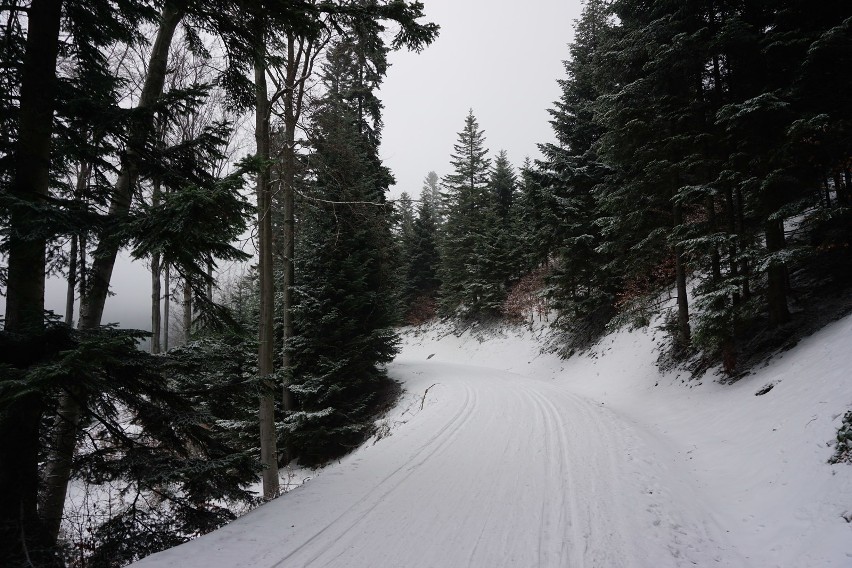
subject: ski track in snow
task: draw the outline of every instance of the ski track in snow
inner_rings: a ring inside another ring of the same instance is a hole
[[[328,567],[538,567],[607,568],[709,566],[748,567],[750,562],[736,552],[680,457],[661,437],[613,411],[570,390],[570,385],[544,381],[506,371],[455,363],[404,360],[391,365],[390,372],[406,384],[408,409],[393,416],[398,424],[388,437],[359,451],[295,491],[252,512],[215,533],[141,561],[140,567],[244,566],[253,568]]]

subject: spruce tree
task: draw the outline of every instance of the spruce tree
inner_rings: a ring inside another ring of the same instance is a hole
[[[412,226],[412,237],[407,248],[407,267],[405,283],[407,293],[410,299],[407,305],[408,323],[421,323],[435,314],[435,297],[440,284],[438,269],[440,260],[438,248],[438,227],[433,210],[432,201],[426,198],[425,189],[417,209],[417,215]]]
[[[611,198],[601,184],[611,174],[598,155],[598,143],[605,129],[598,116],[595,105],[608,91],[610,70],[604,63],[612,33],[609,7],[602,0],[590,0],[584,7],[581,19],[577,22],[574,40],[570,47],[571,58],[565,62],[567,77],[559,81],[562,93],[550,115],[557,143],[542,144],[540,148],[544,157],[528,183],[529,191],[541,191],[527,196],[528,200],[543,202],[544,209],[531,223],[542,226],[533,241],[536,247],[553,251],[556,263],[550,278],[550,294],[562,324],[571,330],[573,344],[580,346],[595,340],[615,313],[615,297],[618,284],[617,272],[610,263],[613,257],[608,240],[627,237],[614,231],[608,236],[602,229],[603,206]]]
[[[421,199],[429,201],[436,223],[440,226],[443,222],[443,202],[441,197],[440,180],[436,172],[430,171],[424,179],[421,191]]]
[[[391,211],[383,196],[391,174],[377,162],[378,120],[365,129],[360,113],[362,96],[354,96],[354,91],[369,87],[360,81],[358,52],[342,43],[331,50],[332,55],[323,72],[328,92],[313,115],[308,166],[310,181],[305,189],[304,208],[297,251],[294,320],[296,334],[286,347],[292,352],[291,388],[299,408],[286,417],[288,438],[297,458],[304,464],[318,464],[352,450],[372,432],[374,416],[392,384],[381,367],[393,358],[398,340],[392,328],[398,317],[393,295],[395,283],[391,274]]]
[[[465,121],[465,127],[459,134],[450,160],[455,172],[443,177],[445,218],[441,243],[441,266],[439,273],[441,281],[440,306],[444,314],[456,314],[465,317],[478,317],[495,315],[500,308],[505,292],[500,272],[499,219],[494,195],[491,190],[490,161],[487,157],[488,150],[484,146],[484,136],[471,109]]]

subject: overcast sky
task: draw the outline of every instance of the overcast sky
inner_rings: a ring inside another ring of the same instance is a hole
[[[415,197],[419,194],[424,177],[432,169],[442,176],[448,173],[450,153],[469,109],[473,109],[493,157],[500,150],[506,150],[513,165],[520,166],[525,157],[539,157],[536,144],[552,140],[548,110],[559,96],[557,81],[565,76],[562,61],[568,58],[568,45],[573,35],[573,26],[582,9],[579,0],[424,0],[426,17],[442,26],[436,42],[420,53],[397,52],[390,55],[391,67],[380,94],[385,106],[382,157],[397,179],[394,195],[404,191]]]
[[[564,77],[562,62],[568,57],[568,44],[572,38],[574,21],[580,16],[581,0],[424,0],[427,19],[441,25],[440,38],[420,53],[397,52],[390,55],[391,67],[380,94],[385,106],[382,157],[395,175],[398,184],[391,190],[394,196],[406,190],[414,199],[418,196],[425,176],[432,169],[442,176],[448,173],[450,153],[469,109],[473,110],[485,134],[491,157],[505,149],[513,165],[520,166],[525,157],[539,157],[536,144],[552,140],[548,110],[559,96],[557,80]],[[112,290],[116,294],[107,300],[104,322],[118,322],[124,327],[150,329],[150,277],[144,262],[131,263],[126,257],[121,259],[113,275]],[[64,283],[53,278],[47,285],[47,308],[64,313]]]

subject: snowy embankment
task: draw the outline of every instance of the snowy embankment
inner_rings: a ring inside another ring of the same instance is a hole
[[[389,371],[405,384],[406,394],[379,428],[380,437],[317,475],[308,483],[212,534],[142,561],[139,567],[433,567],[564,566],[576,568],[707,566],[799,568],[852,565],[852,464],[827,465],[842,413],[852,406],[852,317],[833,324],[734,385],[724,386],[709,377],[693,382],[675,372],[660,375],[655,366],[655,346],[652,331],[620,332],[604,339],[592,353],[563,361],[552,355],[541,355],[535,332],[511,331],[480,341],[467,334],[456,336],[439,327],[406,334],[402,352]],[[760,397],[754,394],[770,383],[775,386]]]

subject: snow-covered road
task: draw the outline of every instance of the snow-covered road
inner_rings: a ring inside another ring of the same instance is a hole
[[[572,392],[569,385],[485,367],[446,362],[405,359],[392,365],[389,372],[405,384],[407,395],[381,428],[389,435],[361,449],[296,490],[256,510],[219,531],[141,562],[140,567],[362,567],[557,567],[586,568],[704,566],[746,567],[750,565],[727,540],[726,531],[674,449],[667,447],[667,440],[612,410]]]

